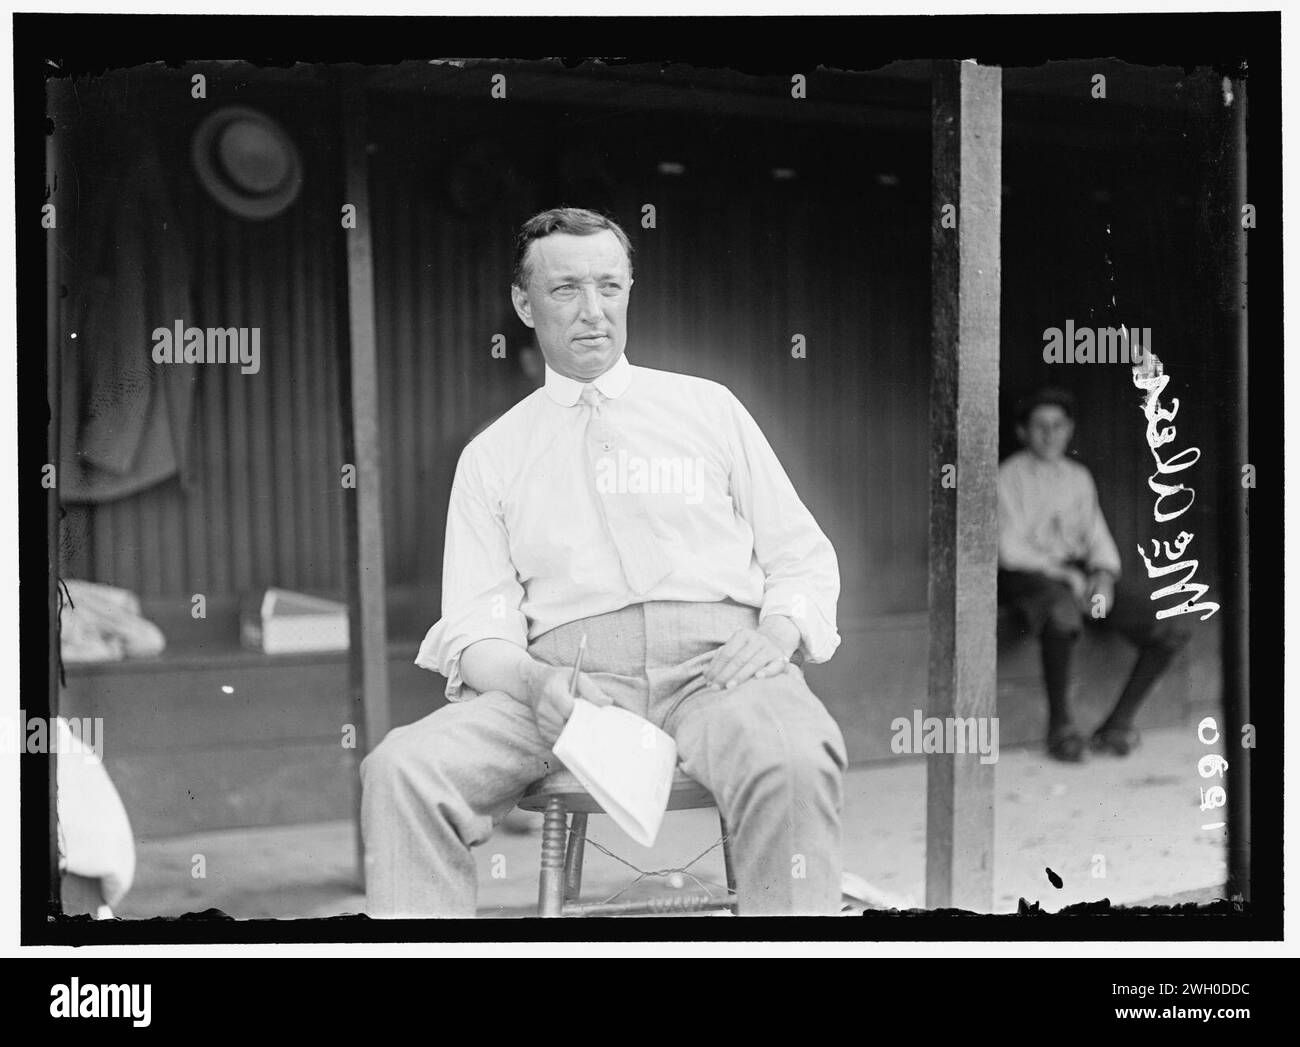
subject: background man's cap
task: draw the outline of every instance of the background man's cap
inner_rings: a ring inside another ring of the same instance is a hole
[[[210,194],[226,209],[239,217],[260,220],[271,218],[285,210],[296,198],[302,185],[302,166],[296,146],[284,129],[267,115],[247,107],[229,106],[212,113],[200,124],[193,137],[191,155],[198,177]]]

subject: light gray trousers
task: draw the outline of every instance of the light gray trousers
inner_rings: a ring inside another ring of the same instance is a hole
[[[571,667],[583,632],[589,637],[583,669],[616,704],[650,720],[676,739],[680,767],[713,794],[731,835],[740,915],[833,914],[840,902],[842,781],[846,760],[841,732],[794,665],[777,677],[750,681],[730,690],[707,689],[700,675],[712,652],[740,628],[757,626],[758,610],[730,603],[657,602],[633,606],[559,627],[533,640],[529,654],[550,665]],[[362,763],[362,814],[368,911],[374,917],[473,916],[476,908],[477,872],[470,848],[484,842],[527,787],[560,764],[538,733],[531,710],[504,692],[489,692],[446,706],[412,724],[392,730]]]

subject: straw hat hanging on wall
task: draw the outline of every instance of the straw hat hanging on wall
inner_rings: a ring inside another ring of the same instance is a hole
[[[295,144],[281,126],[265,114],[247,107],[231,106],[217,110],[204,119],[194,134],[191,155],[199,179],[211,195],[227,210],[241,218],[264,220],[280,214],[293,203],[300,191],[302,182],[302,164]]]

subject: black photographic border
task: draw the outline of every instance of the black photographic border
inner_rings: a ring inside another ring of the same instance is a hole
[[[215,943],[754,940],[1053,941],[1274,940],[1282,937],[1283,608],[1281,570],[1275,566],[1283,518],[1281,430],[1283,385],[1262,376],[1279,372],[1283,350],[1281,279],[1281,16],[1265,13],[680,18],[524,18],[15,14],[13,18],[16,163],[17,322],[21,703],[34,717],[49,715],[46,609],[45,491],[40,484],[46,424],[44,337],[44,233],[33,219],[43,196],[44,81],[49,76],[85,75],[144,62],[236,57],[267,66],[306,62],[389,62],[432,55],[486,55],[519,58],[593,54],[786,74],[815,68],[870,69],[900,58],[973,58],[1005,66],[1036,65],[1050,58],[1113,57],[1140,64],[1205,65],[1248,74],[1250,89],[1249,196],[1262,218],[1250,235],[1250,417],[1261,419],[1249,448],[1261,482],[1251,494],[1251,637],[1252,714],[1261,743],[1251,757],[1253,901],[1238,912],[1229,903],[1162,913],[1095,909],[1067,915],[976,915],[945,912],[870,913],[859,919],[780,918],[700,922],[669,918],[632,924],[598,921],[372,921],[363,917],[244,921],[219,916],[102,922],[54,914],[50,884],[49,795],[44,757],[21,755],[21,940],[24,945]]]

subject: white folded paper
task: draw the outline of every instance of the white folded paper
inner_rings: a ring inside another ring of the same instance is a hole
[[[598,707],[582,699],[575,699],[574,709],[552,750],[612,819],[638,844],[652,847],[667,807],[677,760],[676,744],[672,737],[636,714],[612,705]]]

